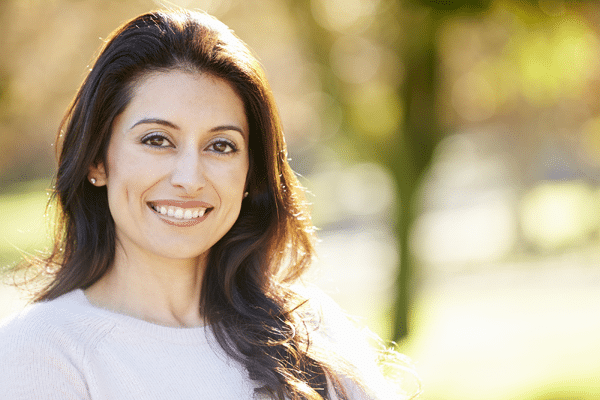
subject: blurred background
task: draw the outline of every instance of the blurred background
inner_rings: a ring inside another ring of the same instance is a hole
[[[55,165],[53,143],[60,120],[103,40],[123,21],[156,7],[177,6],[203,9],[221,19],[252,47],[266,69],[282,115],[292,163],[308,190],[319,235],[319,259],[310,277],[350,313],[386,340],[396,340],[399,350],[413,359],[424,388],[421,400],[514,399],[551,400],[600,399],[600,107],[600,3],[596,1],[530,0],[429,1],[415,0],[1,0],[0,5],[0,185],[0,266],[14,265],[21,253],[43,251],[50,242],[44,213]],[[0,286],[0,318],[24,306],[25,298],[7,285]]]

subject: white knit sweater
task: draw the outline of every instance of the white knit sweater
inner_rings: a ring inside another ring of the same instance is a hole
[[[92,306],[87,299],[82,290],[76,290],[51,301],[34,304],[0,325],[0,398],[5,400],[30,399],[59,400],[92,399],[96,400],[209,399],[247,400],[255,399],[254,390],[257,384],[249,379],[247,372],[241,365],[227,357],[216,342],[209,327],[179,328],[161,326]],[[366,398],[362,392],[353,391],[352,398]]]

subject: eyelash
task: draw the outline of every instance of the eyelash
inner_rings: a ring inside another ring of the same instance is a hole
[[[213,148],[213,151],[220,155],[225,155],[235,153],[239,150],[238,149],[235,143],[229,140],[223,139],[217,139],[209,145],[209,148]],[[227,146],[228,146],[230,150],[222,151],[218,151],[214,149],[215,144],[216,145],[221,145],[223,144]]]
[[[155,145],[150,143],[150,141],[155,140],[162,140],[169,143],[172,147],[172,143],[168,140],[168,138],[163,135],[155,133],[152,133],[142,138],[141,141],[144,144],[149,146],[153,148],[165,148],[169,146],[167,146]]]
[[[162,134],[152,133],[142,138],[141,142],[146,145],[155,148],[160,149],[170,147],[174,147],[170,140]],[[211,150],[220,155],[225,155],[237,152],[238,148],[234,142],[224,139],[218,139],[209,144],[208,148],[214,148]],[[149,143],[153,140],[162,140],[169,143],[170,146],[157,145]],[[221,145],[223,144],[228,146],[230,150],[222,151],[218,151],[213,147],[216,145]]]

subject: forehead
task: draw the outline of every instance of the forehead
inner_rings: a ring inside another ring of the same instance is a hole
[[[118,125],[125,121],[137,118],[159,118],[193,124],[197,128],[203,124],[234,122],[240,124],[247,134],[248,126],[245,104],[231,83],[208,73],[176,69],[165,71],[155,71],[144,74],[133,82],[130,88],[130,98],[128,104],[114,122]]]
[[[181,89],[182,86],[188,89],[186,93],[189,97],[202,95],[204,93],[209,93],[213,94],[218,93],[237,98],[237,101],[244,103],[242,98],[233,84],[226,80],[207,72],[197,71],[190,68],[175,68],[167,70],[151,71],[143,73],[132,81],[129,87],[130,97],[130,101],[141,94],[158,94],[158,98],[164,96],[165,88],[170,92],[176,89]]]

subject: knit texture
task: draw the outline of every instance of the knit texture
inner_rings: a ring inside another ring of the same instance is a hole
[[[180,328],[162,326],[93,306],[88,300],[82,290],[78,289],[50,301],[33,304],[0,324],[0,398],[4,400],[42,399],[47,400],[127,400],[204,399],[251,400],[258,399],[254,392],[258,384],[250,380],[246,370],[237,362],[227,357],[214,338],[210,327]],[[327,341],[331,351],[346,352],[349,359],[364,353],[368,346],[349,333],[353,330],[335,303],[326,297],[317,300],[320,315],[329,314],[328,322],[319,336]],[[351,400],[371,399],[347,379],[342,378]],[[382,387],[382,381],[369,379],[373,389]],[[364,377],[376,371],[373,363]],[[336,311],[326,313],[322,308]]]
[[[161,326],[95,307],[89,303],[82,290],[75,290],[54,300],[33,305],[0,325],[0,397],[5,400],[38,399],[59,399],[63,400],[98,399],[148,399],[253,399],[255,386],[242,366],[224,355],[208,328],[177,328]]]

